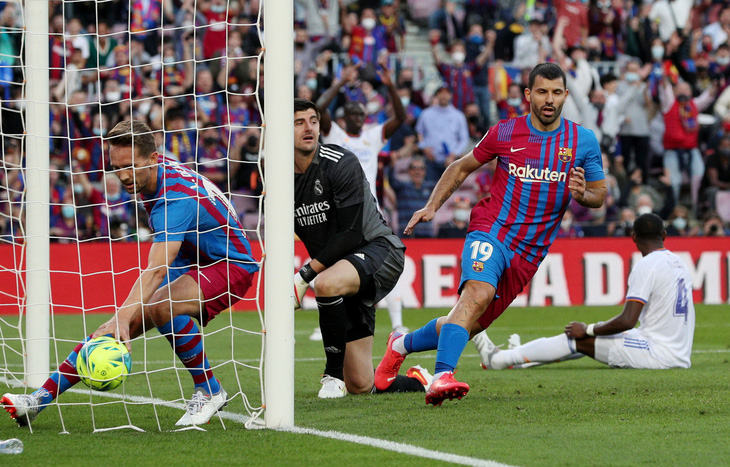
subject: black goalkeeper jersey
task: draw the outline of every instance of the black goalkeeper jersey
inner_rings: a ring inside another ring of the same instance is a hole
[[[386,237],[390,243],[397,247],[405,247],[401,241],[389,227],[378,209],[376,200],[372,195],[363,170],[356,156],[351,152],[339,146],[330,144],[320,144],[312,162],[304,174],[295,173],[295,233],[304,243],[311,258],[315,258],[319,253],[341,229],[337,217],[337,209],[363,203],[363,223],[362,228],[363,242],[367,243],[378,237]]]

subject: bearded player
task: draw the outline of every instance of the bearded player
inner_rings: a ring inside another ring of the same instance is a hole
[[[426,404],[439,405],[446,399],[461,399],[469,390],[469,385],[454,378],[454,371],[468,340],[488,327],[509,305],[534,275],[556,236],[562,218],[572,198],[583,206],[594,208],[602,206],[606,193],[599,143],[591,131],[561,117],[561,111],[568,95],[565,74],[556,64],[544,63],[536,66],[530,73],[525,96],[530,105],[529,115],[501,121],[488,132],[470,153],[449,165],[434,189],[425,207],[414,213],[403,233],[410,234],[416,224],[432,220],[436,212],[460,186],[469,174],[496,158],[498,162],[490,197],[482,199],[472,210],[470,224],[462,253],[459,300],[448,315],[433,320],[420,329],[404,335],[395,331],[390,335],[386,352],[375,373],[375,386],[380,390],[387,388],[409,353],[437,349],[435,372],[432,383],[426,394]]]

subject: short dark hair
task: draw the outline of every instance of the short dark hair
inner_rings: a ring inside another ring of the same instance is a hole
[[[122,147],[133,147],[135,150],[135,156],[147,157],[157,150],[157,146],[152,131],[149,126],[142,122],[137,120],[121,121],[108,133],[106,138],[110,145]]]
[[[605,87],[606,84],[616,81],[617,81],[618,78],[612,73],[610,72],[600,77],[600,84]]]
[[[528,82],[528,88],[532,89],[534,85],[535,79],[539,76],[549,80],[554,80],[562,77],[564,87],[567,87],[566,76],[563,70],[555,63],[542,63],[535,66],[530,72]]]
[[[315,110],[317,117],[320,118],[320,113],[315,103],[306,99],[300,98],[294,98],[294,113],[304,111],[311,109]]]
[[[363,104],[357,101],[349,101],[344,104],[343,108],[345,113],[347,114],[348,113],[355,112],[359,110],[363,110],[364,112],[364,108]]]
[[[657,215],[653,213],[641,214],[634,222],[633,227],[637,239],[648,240],[662,240],[662,235],[665,229],[663,220]]]

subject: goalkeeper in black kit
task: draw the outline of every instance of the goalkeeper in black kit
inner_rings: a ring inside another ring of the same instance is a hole
[[[295,196],[295,232],[304,243],[311,258],[294,276],[295,301],[298,308],[310,283],[313,282],[326,357],[326,365],[318,397],[323,398],[341,398],[349,392],[353,394],[380,392],[375,390],[372,352],[375,323],[375,304],[388,294],[397,282],[404,268],[405,246],[387,225],[378,208],[358,159],[354,154],[336,145],[320,144],[320,115],[315,103],[304,99],[294,99]],[[423,368],[416,366],[408,370],[406,376],[398,375],[386,392],[423,392],[432,378]]]

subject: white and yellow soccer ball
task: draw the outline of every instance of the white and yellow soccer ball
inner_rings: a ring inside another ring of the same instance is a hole
[[[113,338],[108,336],[103,336],[87,341],[78,354],[76,364],[77,371],[82,382],[92,389],[99,391],[108,391],[119,387],[124,381],[131,370],[131,357],[125,345],[118,342]]]

